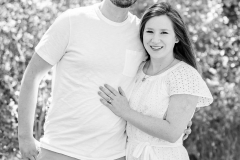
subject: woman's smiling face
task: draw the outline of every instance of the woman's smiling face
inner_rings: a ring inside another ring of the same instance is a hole
[[[162,16],[157,16],[152,18],[146,23],[143,35],[143,43],[145,48],[149,54],[152,60],[153,59],[159,59],[163,58],[164,59],[168,57],[169,56],[173,57],[173,50],[174,46],[178,41],[176,38],[172,22],[166,15],[160,15]]]

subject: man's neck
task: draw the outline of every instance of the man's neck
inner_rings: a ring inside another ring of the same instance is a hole
[[[128,16],[128,14],[129,8],[121,8],[116,6],[109,0],[105,0],[101,3],[100,8],[100,10],[105,17],[112,21],[121,23],[122,22],[126,20]]]

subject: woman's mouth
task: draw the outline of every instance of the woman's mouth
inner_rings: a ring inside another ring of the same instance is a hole
[[[150,46],[151,49],[155,51],[158,51],[162,49],[164,47],[162,46]]]

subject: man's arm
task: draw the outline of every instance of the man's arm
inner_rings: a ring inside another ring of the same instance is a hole
[[[33,128],[35,113],[36,105],[37,101],[38,89],[40,83],[43,77],[52,67],[52,65],[51,65],[44,60],[37,54],[35,53],[29,63],[25,71],[22,81],[20,94],[19,98],[18,113],[18,133],[19,145],[22,156],[22,158],[24,158],[32,160],[37,154],[36,146],[34,141],[33,134]]]

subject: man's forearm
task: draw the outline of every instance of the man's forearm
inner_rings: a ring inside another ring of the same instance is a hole
[[[36,80],[31,79],[27,80],[23,80],[23,82],[20,93],[18,111],[18,133],[19,137],[29,137],[33,135],[33,126],[35,114],[36,105],[37,101],[38,88],[39,82]]]

